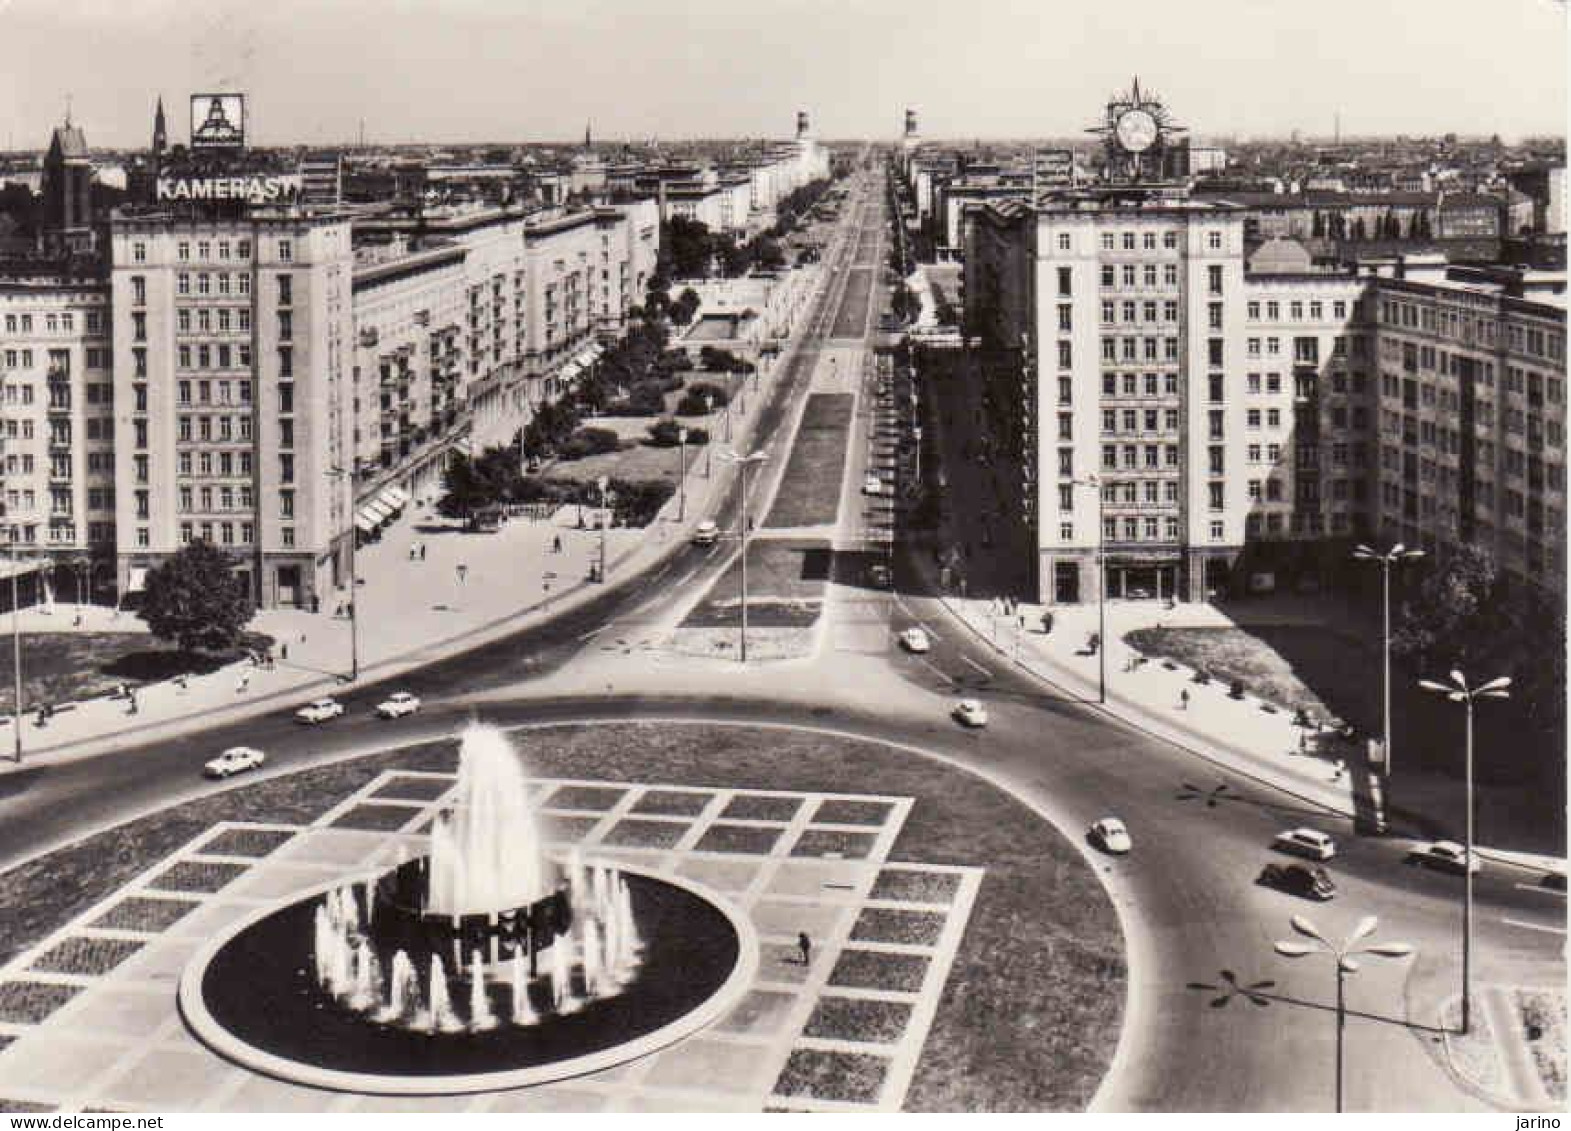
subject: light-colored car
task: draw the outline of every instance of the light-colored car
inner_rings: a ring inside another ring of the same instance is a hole
[[[1444,870],[1459,873],[1466,871],[1476,873],[1480,871],[1481,864],[1475,852],[1470,858],[1464,846],[1452,841],[1442,840],[1415,849],[1415,855],[1427,865]]]
[[[967,699],[959,700],[951,715],[962,725],[973,728],[981,728],[987,726],[988,718],[986,710],[977,699]]]
[[[312,702],[297,711],[295,715],[297,721],[309,724],[318,724],[339,716],[345,712],[342,704],[331,698],[323,698]]]
[[[1098,820],[1090,826],[1089,834],[1093,842],[1109,854],[1125,854],[1132,850],[1132,842],[1126,827],[1120,819],[1109,816]]]
[[[1273,847],[1281,851],[1321,861],[1331,859],[1336,853],[1335,843],[1331,837],[1319,831],[1304,827],[1299,827],[1278,834],[1273,840]]]
[[[692,544],[702,546],[715,544],[719,538],[719,532],[717,524],[711,520],[703,520],[697,524],[691,537]]]
[[[410,693],[401,691],[395,693],[375,707],[375,712],[378,716],[387,719],[394,719],[415,713],[421,708],[421,700]]]
[[[863,488],[863,493],[871,495],[879,495],[882,491],[882,483],[880,478],[875,475],[869,475],[865,477]]]
[[[221,779],[249,770],[260,768],[265,761],[265,754],[258,749],[242,746],[227,748],[218,756],[205,763],[203,772],[207,777]]]
[[[907,651],[920,654],[929,652],[931,648],[931,640],[927,632],[919,627],[911,627],[900,634],[900,643]]]

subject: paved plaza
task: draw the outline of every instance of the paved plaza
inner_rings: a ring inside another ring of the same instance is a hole
[[[888,856],[914,804],[910,797],[707,788],[559,779],[530,781],[554,851],[581,844],[591,860],[620,861],[698,882],[745,911],[756,929],[761,950],[757,979],[737,1006],[712,1028],[644,1058],[570,1081],[516,1091],[426,1098],[334,1094],[267,1078],[223,1060],[187,1033],[174,996],[182,968],[202,942],[249,912],[337,878],[358,879],[424,843],[423,833],[451,793],[454,774],[392,770],[383,773],[308,824],[217,823],[0,970],[0,1107],[6,1110],[115,1111],[620,1111],[899,1110],[906,1095],[984,873],[980,868],[896,863]],[[812,939],[812,962],[803,965],[795,944],[800,931]]]

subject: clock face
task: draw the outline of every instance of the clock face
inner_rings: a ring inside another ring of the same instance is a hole
[[[1152,114],[1147,110],[1136,108],[1125,111],[1119,118],[1116,124],[1116,137],[1122,148],[1131,153],[1139,153],[1148,149],[1156,142],[1158,134],[1158,125]]]

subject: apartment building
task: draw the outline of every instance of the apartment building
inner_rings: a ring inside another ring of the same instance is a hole
[[[993,396],[1005,404],[1009,436],[994,438],[1019,471],[1019,514],[1038,556],[1038,590],[1045,601],[1094,600],[1101,585],[1114,597],[1203,596],[1229,587],[1269,585],[1274,572],[1339,541],[1374,537],[1443,551],[1462,540],[1497,545],[1503,567],[1524,578],[1560,581],[1564,513],[1563,308],[1506,294],[1502,286],[1439,276],[1424,283],[1370,272],[1316,270],[1298,244],[1275,239],[1245,255],[1246,210],[1146,188],[1058,193],[1035,207],[1013,200],[966,210],[965,298],[968,324],[982,339]]]
[[[46,600],[53,593],[78,595],[113,585],[109,568],[115,546],[114,404],[111,380],[108,295],[99,280],[41,273],[0,278],[0,466],[3,470],[0,503],[9,542],[32,564],[22,572],[35,576],[30,588],[32,600]]]
[[[256,208],[242,214],[148,209],[119,211],[110,223],[116,528],[119,593],[136,592],[151,567],[197,537],[232,551],[257,601],[268,606],[319,607],[342,580],[354,502],[344,474],[354,452],[352,255],[350,222],[343,216]]]

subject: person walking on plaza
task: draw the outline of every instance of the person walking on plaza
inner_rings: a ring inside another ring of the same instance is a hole
[[[553,541],[553,552],[558,554],[562,552],[562,541],[559,534],[554,536]]]
[[[248,688],[250,680],[250,672],[243,672],[238,679],[236,690],[236,694],[244,693]]]
[[[801,957],[802,964],[806,966],[810,965],[811,955],[811,941],[808,935],[804,932],[799,932],[797,944]]]
[[[1180,710],[1187,710],[1190,697],[1187,689],[1182,689],[1180,696]]]
[[[419,558],[422,562],[426,560],[426,555],[427,547],[423,540],[419,545]]]
[[[281,645],[280,652],[281,659],[287,662],[289,653],[289,647],[287,642],[283,642]]]

